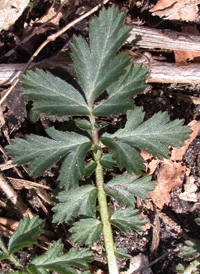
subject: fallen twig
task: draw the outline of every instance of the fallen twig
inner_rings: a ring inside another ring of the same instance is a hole
[[[6,178],[1,174],[0,175],[0,187],[7,196],[16,207],[23,216],[26,216],[28,214],[31,219],[34,215],[31,212],[26,206],[17,194],[12,188]]]

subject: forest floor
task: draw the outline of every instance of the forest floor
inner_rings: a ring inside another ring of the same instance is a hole
[[[158,184],[148,199],[137,199],[137,205],[148,222],[141,232],[132,231],[128,236],[115,230],[115,241],[133,257],[141,253],[148,257],[149,263],[153,262],[151,269],[154,274],[169,274],[174,273],[171,268],[180,263],[189,264],[178,256],[178,251],[187,239],[200,239],[200,228],[195,220],[199,217],[200,201],[200,124],[199,120],[200,114],[199,99],[200,80],[192,81],[188,78],[175,82],[174,78],[173,67],[176,66],[185,72],[195,65],[194,73],[199,73],[200,49],[192,52],[189,47],[178,51],[179,38],[177,34],[172,40],[177,45],[174,49],[167,46],[148,47],[133,41],[129,42],[123,46],[122,50],[128,50],[134,59],[146,59],[149,72],[149,77],[146,90],[135,98],[135,106],[143,106],[148,118],[160,111],[167,111],[171,120],[177,119],[185,119],[185,125],[189,125],[193,132],[190,138],[182,149],[171,149],[171,158],[166,160],[158,160],[145,153],[141,152],[147,161],[146,174],[150,175]],[[1,171],[12,190],[12,194],[7,190],[3,179],[0,180],[0,234],[5,239],[13,233],[24,213],[28,210],[46,220],[45,229],[45,244],[42,239],[38,239],[41,243],[31,248],[25,248],[16,255],[24,265],[37,254],[44,253],[49,243],[61,236],[67,250],[70,246],[68,227],[63,225],[57,226],[51,223],[54,192],[57,186],[58,167],[53,167],[40,177],[36,178],[31,177],[25,167],[17,167],[13,165],[4,148],[13,138],[18,137],[24,138],[26,134],[34,133],[40,135],[44,135],[44,129],[51,125],[59,125],[64,121],[70,122],[70,117],[42,116],[36,118],[31,110],[33,104],[25,99],[22,94],[23,89],[19,84],[7,95],[8,88],[12,86],[11,80],[15,70],[20,71],[26,64],[37,49],[49,36],[94,7],[99,4],[98,0],[85,1],[79,0],[70,0],[65,2],[59,12],[62,3],[48,0],[44,1],[34,0],[23,11],[20,17],[8,25],[1,21],[0,30],[0,72],[1,96],[0,123],[1,127],[0,166]],[[200,29],[200,19],[198,7],[198,1],[190,0],[140,0],[128,1],[109,1],[105,6],[115,5],[126,14],[126,24],[134,27],[139,26],[144,30],[159,30],[164,34],[177,32],[198,37]],[[61,77],[71,63],[69,46],[74,34],[88,37],[88,23],[92,14],[71,27],[54,41],[49,42],[34,59],[31,68],[41,68],[48,69]],[[107,273],[106,261],[100,257],[103,248],[101,239],[93,248],[96,253],[95,260],[91,265],[91,272]],[[170,80],[164,81],[158,77],[154,77],[150,64],[155,61],[162,67],[168,63]],[[116,115],[109,120],[110,128],[122,125],[125,119],[124,115]],[[0,273],[6,273],[12,272],[14,268],[3,260],[0,264]],[[130,259],[120,261],[120,271],[127,271],[130,264]],[[12,195],[17,195],[17,199],[21,199],[22,203],[18,206],[12,202]],[[8,14],[4,20],[13,17]],[[108,175],[115,176],[115,170]],[[5,69],[8,74],[2,76]]]

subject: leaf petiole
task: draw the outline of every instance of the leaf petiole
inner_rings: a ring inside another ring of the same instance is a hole
[[[95,148],[100,147],[100,143],[101,144],[98,137],[98,132],[95,126],[95,120],[94,116],[89,118],[92,125],[92,136],[94,145],[93,148],[93,153],[94,159],[97,165],[95,170],[97,189],[98,187],[98,199],[100,211],[101,220],[103,224],[103,233],[106,252],[109,272],[111,274],[117,274],[119,273],[118,269],[116,256],[115,253],[114,243],[109,215],[107,201],[106,194],[104,188],[104,184],[103,169],[101,163],[100,165],[101,157],[101,150]]]

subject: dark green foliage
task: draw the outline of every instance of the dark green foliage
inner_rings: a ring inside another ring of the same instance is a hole
[[[155,182],[150,181],[151,177],[145,177],[139,178],[134,174],[129,174],[126,172],[121,175],[118,176],[106,184],[105,189],[107,195],[111,196],[121,204],[134,207],[136,201],[135,200],[134,196],[137,196],[141,198],[148,197],[149,197],[149,193],[153,190],[156,184]]]
[[[83,219],[78,222],[74,223],[73,228],[72,226],[71,231],[73,234],[71,238],[71,240],[75,243],[80,244],[78,245],[83,245],[84,243],[88,246],[91,246],[95,243],[93,242],[97,242],[102,231],[103,227],[102,223],[97,219],[91,219],[87,218],[89,219]]]
[[[57,198],[61,202],[53,208],[53,211],[57,213],[54,214],[54,222],[61,222],[65,221],[66,222],[73,221],[77,218],[78,214],[90,217],[94,217],[95,213],[95,203],[98,191],[97,190],[94,186],[90,185],[86,185],[69,191],[64,191],[59,194]]]
[[[181,146],[188,137],[190,131],[180,119],[170,122],[167,113],[158,113],[143,123],[145,114],[140,106],[134,109],[134,102],[132,97],[144,90],[147,70],[140,65],[134,67],[130,62],[131,57],[125,52],[117,53],[129,35],[130,28],[123,25],[125,15],[113,6],[107,10],[103,9],[98,17],[93,18],[89,24],[89,38],[88,42],[82,37],[74,37],[71,45],[72,55],[77,76],[82,91],[80,92],[71,85],[47,72],[38,69],[26,73],[22,78],[21,84],[26,88],[24,93],[27,98],[34,101],[34,110],[43,113],[58,115],[84,116],[84,120],[76,117],[74,121],[80,132],[63,132],[50,127],[46,131],[48,137],[34,135],[26,136],[26,140],[17,138],[7,148],[9,155],[13,157],[13,163],[19,164],[29,164],[30,174],[37,176],[61,160],[61,167],[58,179],[60,186],[65,188],[58,196],[58,202],[53,209],[54,213],[53,221],[57,223],[65,222],[69,224],[75,222],[71,229],[72,235],[70,240],[80,245],[92,246],[98,239],[103,230],[106,250],[116,265],[112,274],[116,274],[117,265],[115,256],[120,258],[129,256],[125,251],[120,249],[114,250],[113,238],[109,235],[108,239],[105,231],[111,234],[111,224],[126,233],[132,229],[141,230],[146,221],[142,217],[138,217],[139,210],[135,209],[135,195],[141,198],[149,197],[149,192],[154,189],[155,184],[150,177],[138,177],[145,168],[144,161],[139,152],[141,149],[160,159],[169,157],[169,150],[168,145],[177,147]],[[45,254],[32,260],[28,268],[29,273],[36,274],[46,274],[50,271],[55,271],[62,274],[73,274],[78,272],[72,267],[87,268],[87,263],[92,259],[91,252],[85,249],[73,248],[66,254],[61,254],[63,247],[59,240],[52,245]],[[12,253],[28,244],[36,242],[34,236],[41,232],[40,226],[44,223],[37,218],[31,220],[26,217],[20,224],[19,228],[10,239],[7,252],[1,245],[0,259],[7,258]],[[108,116],[125,112],[128,120],[123,128],[118,130],[113,134],[104,133],[101,137],[98,131],[107,124],[96,119],[97,116]],[[126,168],[127,172],[118,176],[104,185],[102,167],[112,170],[117,167],[121,169]],[[106,194],[129,208],[115,212],[109,217],[106,198]],[[105,99],[100,101],[99,96],[104,92],[109,96]],[[92,178],[91,185],[89,177],[95,171],[96,181]],[[100,214],[96,208],[97,196]],[[22,269],[21,273],[25,274],[27,270]],[[107,148],[103,152],[103,143]],[[87,183],[82,181],[87,177]],[[88,161],[85,165],[85,156]],[[83,273],[88,274],[85,270]]]
[[[36,239],[35,236],[42,233],[42,229],[40,228],[44,225],[44,221],[40,220],[37,215],[35,218],[34,216],[31,220],[27,215],[19,224],[18,228],[17,229],[13,234],[9,241],[8,245],[8,249],[9,255],[22,248],[31,244],[36,243]]]
[[[131,228],[137,230],[142,231],[142,230],[141,226],[146,224],[147,222],[142,218],[144,217],[138,217],[139,210],[135,209],[135,210],[131,207],[130,207],[123,210],[118,210],[112,215],[110,220],[111,224],[115,226],[124,232],[128,234],[129,233]]]
[[[56,241],[52,247],[50,246],[46,254],[40,256],[31,261],[31,262],[28,268],[32,273],[37,274],[43,273],[43,271],[49,270],[56,271],[62,274],[75,274],[78,272],[73,268],[71,267],[87,268],[87,262],[91,261],[92,259],[92,253],[85,249],[79,250],[79,248],[73,248],[66,254],[64,254],[60,255],[61,252],[63,248],[61,241]]]

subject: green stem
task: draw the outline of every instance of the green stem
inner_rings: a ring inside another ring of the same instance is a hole
[[[99,203],[101,220],[103,224],[103,231],[105,247],[107,258],[109,273],[112,274],[117,274],[119,273],[117,264],[117,260],[115,255],[115,251],[113,238],[111,225],[109,220],[109,216],[107,202],[106,194],[104,190],[104,184],[103,169],[100,163],[101,157],[101,151],[100,146],[101,144],[98,137],[98,132],[96,128],[95,127],[95,117],[91,115],[90,120],[90,121],[92,125],[92,136],[94,145],[93,148],[94,159],[97,164],[96,171],[95,169],[97,187],[98,189],[98,199]]]

